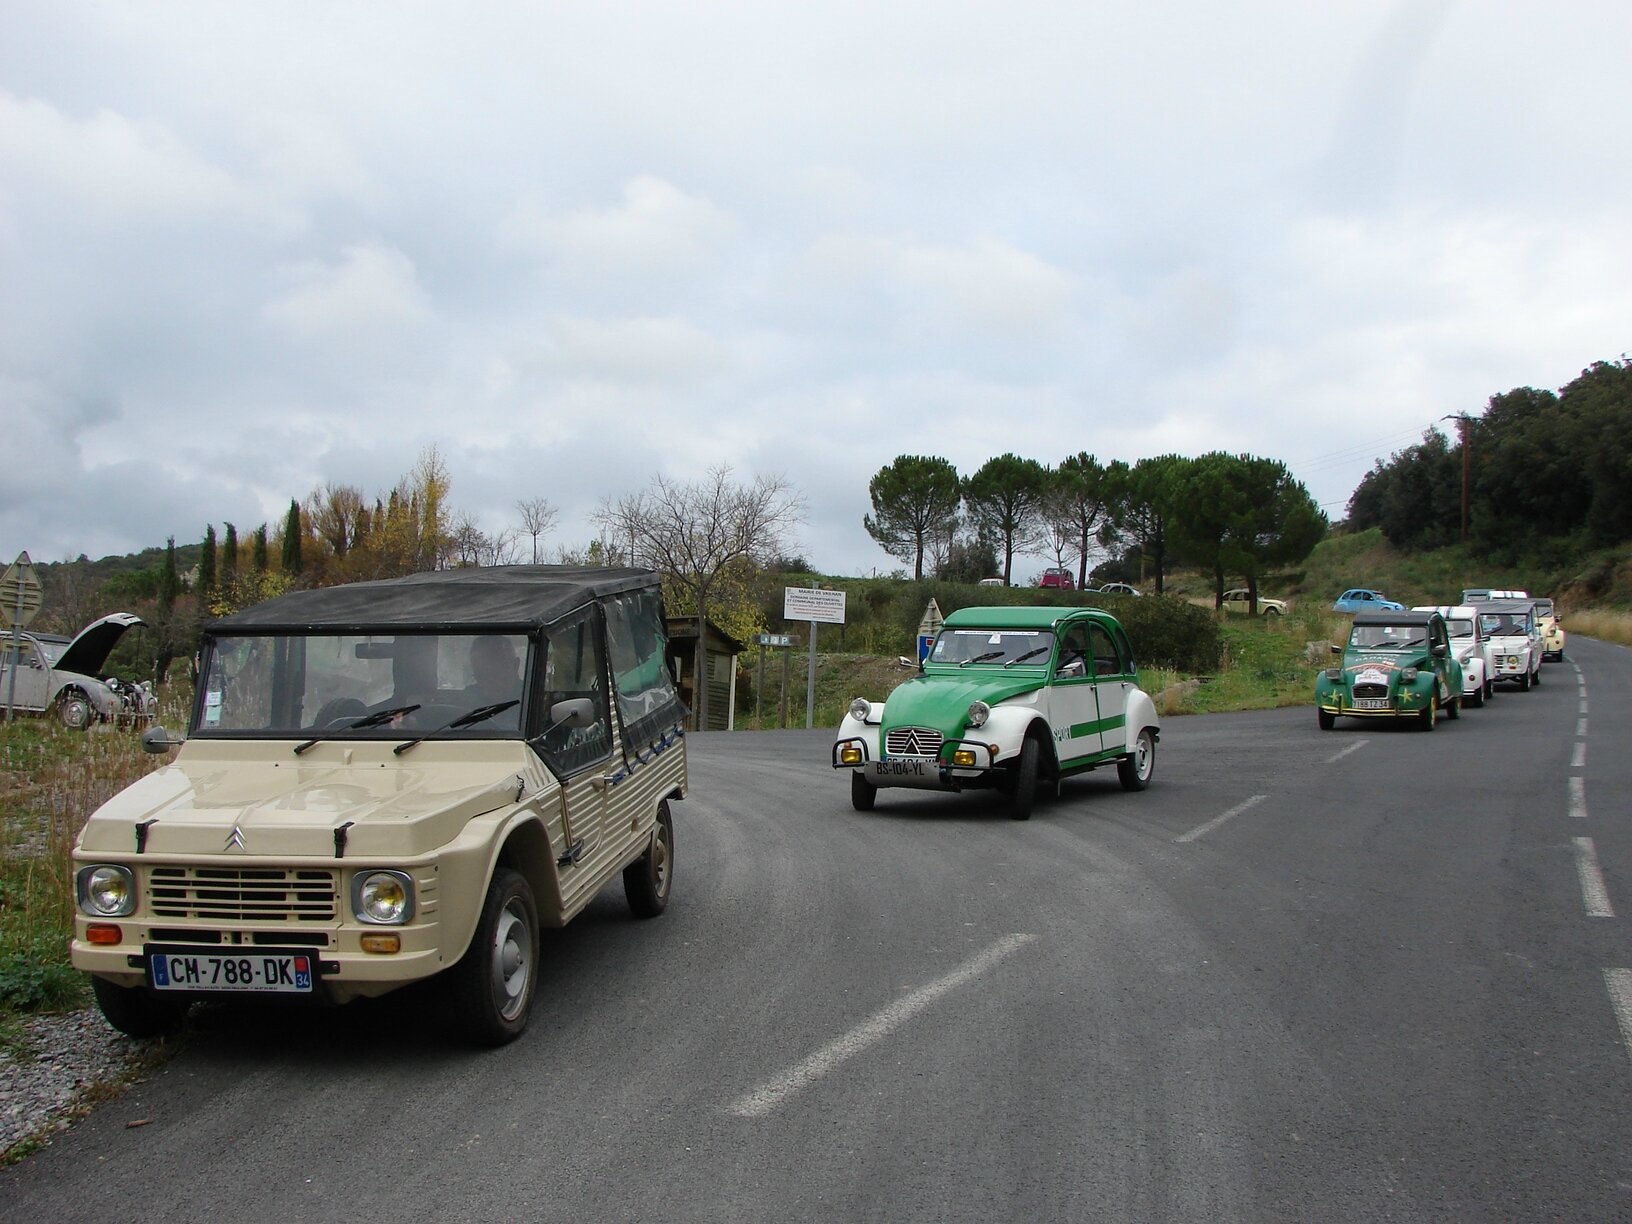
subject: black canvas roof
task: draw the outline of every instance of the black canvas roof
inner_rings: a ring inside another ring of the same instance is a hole
[[[415,629],[440,630],[471,628],[526,630],[544,625],[597,598],[657,586],[657,574],[645,569],[531,565],[465,568],[288,593],[210,623],[210,632],[227,633],[270,630],[308,632]]]
[[[1482,612],[1518,613],[1533,610],[1537,601],[1532,598],[1515,599],[1511,598],[1487,599],[1471,601],[1471,606]]]
[[[1353,621],[1354,625],[1426,626],[1431,619],[1440,617],[1437,612],[1401,611],[1367,610],[1355,614]]]

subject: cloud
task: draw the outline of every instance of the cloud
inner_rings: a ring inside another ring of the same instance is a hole
[[[261,314],[268,321],[301,338],[341,338],[363,333],[388,333],[415,329],[433,319],[430,301],[418,281],[413,262],[399,249],[372,243],[348,245],[337,262],[305,261],[282,270],[289,288],[266,303]]]

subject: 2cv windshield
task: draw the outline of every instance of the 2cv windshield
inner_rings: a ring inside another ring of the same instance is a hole
[[[1352,629],[1350,646],[1372,650],[1403,649],[1423,646],[1427,640],[1427,629],[1419,625],[1357,625]]]
[[[973,628],[944,629],[937,639],[929,658],[929,662],[973,666],[1001,666],[1020,663],[1042,666],[1048,664],[1056,636],[1049,630]]]
[[[287,634],[217,637],[209,644],[203,667],[193,733],[207,735],[362,737],[377,738],[438,729],[462,736],[516,736],[522,726],[527,639],[523,634],[479,633],[452,634]],[[446,726],[490,706],[506,706],[456,729]]]

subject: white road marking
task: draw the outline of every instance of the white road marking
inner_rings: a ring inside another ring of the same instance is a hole
[[[1586,718],[1579,718],[1576,731],[1577,737],[1585,737],[1588,733],[1588,723]]]
[[[1578,714],[1584,717],[1588,712],[1588,704],[1584,697],[1583,697],[1579,704],[1578,710]]]
[[[1585,767],[1586,745],[1585,740],[1577,740],[1574,746],[1570,768],[1579,769]]]
[[[1573,776],[1568,779],[1569,793],[1569,817],[1581,819],[1587,818],[1587,812],[1584,777]]]
[[[1326,764],[1331,764],[1359,750],[1367,745],[1370,741],[1361,739],[1343,749],[1325,761]]]
[[[1187,843],[1195,840],[1260,803],[1268,797],[1267,795],[1256,795],[1251,797],[1215,818],[1175,839],[1177,843]]]
[[[1611,906],[1606,884],[1599,865],[1593,840],[1587,837],[1575,837],[1574,841],[1578,876],[1587,916],[1595,918],[1614,918],[1614,913]]]
[[[984,973],[1006,957],[1037,938],[1034,934],[1012,934],[1002,939],[950,973],[906,995],[797,1064],[731,1103],[728,1112],[743,1118],[761,1118],[854,1055],[879,1042],[950,991]]]
[[[1632,1058],[1632,969],[1617,968],[1603,970],[1606,985],[1610,999],[1620,1030],[1623,1044]]]

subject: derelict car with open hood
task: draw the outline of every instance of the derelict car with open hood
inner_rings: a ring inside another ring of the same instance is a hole
[[[502,1044],[526,1026],[537,977],[538,927],[565,925],[619,873],[634,913],[654,917],[668,902],[673,859],[671,802],[687,794],[682,707],[665,664],[665,632],[657,577],[646,570],[519,566],[449,571],[286,594],[208,626],[190,732],[173,762],[118,794],[89,818],[75,851],[77,908],[71,960],[92,975],[97,1000],[113,1025],[136,1036],[165,1032],[197,997],[290,998],[342,1003],[442,973],[458,1025],[477,1043]],[[160,751],[179,743],[154,727],[143,740]]]

